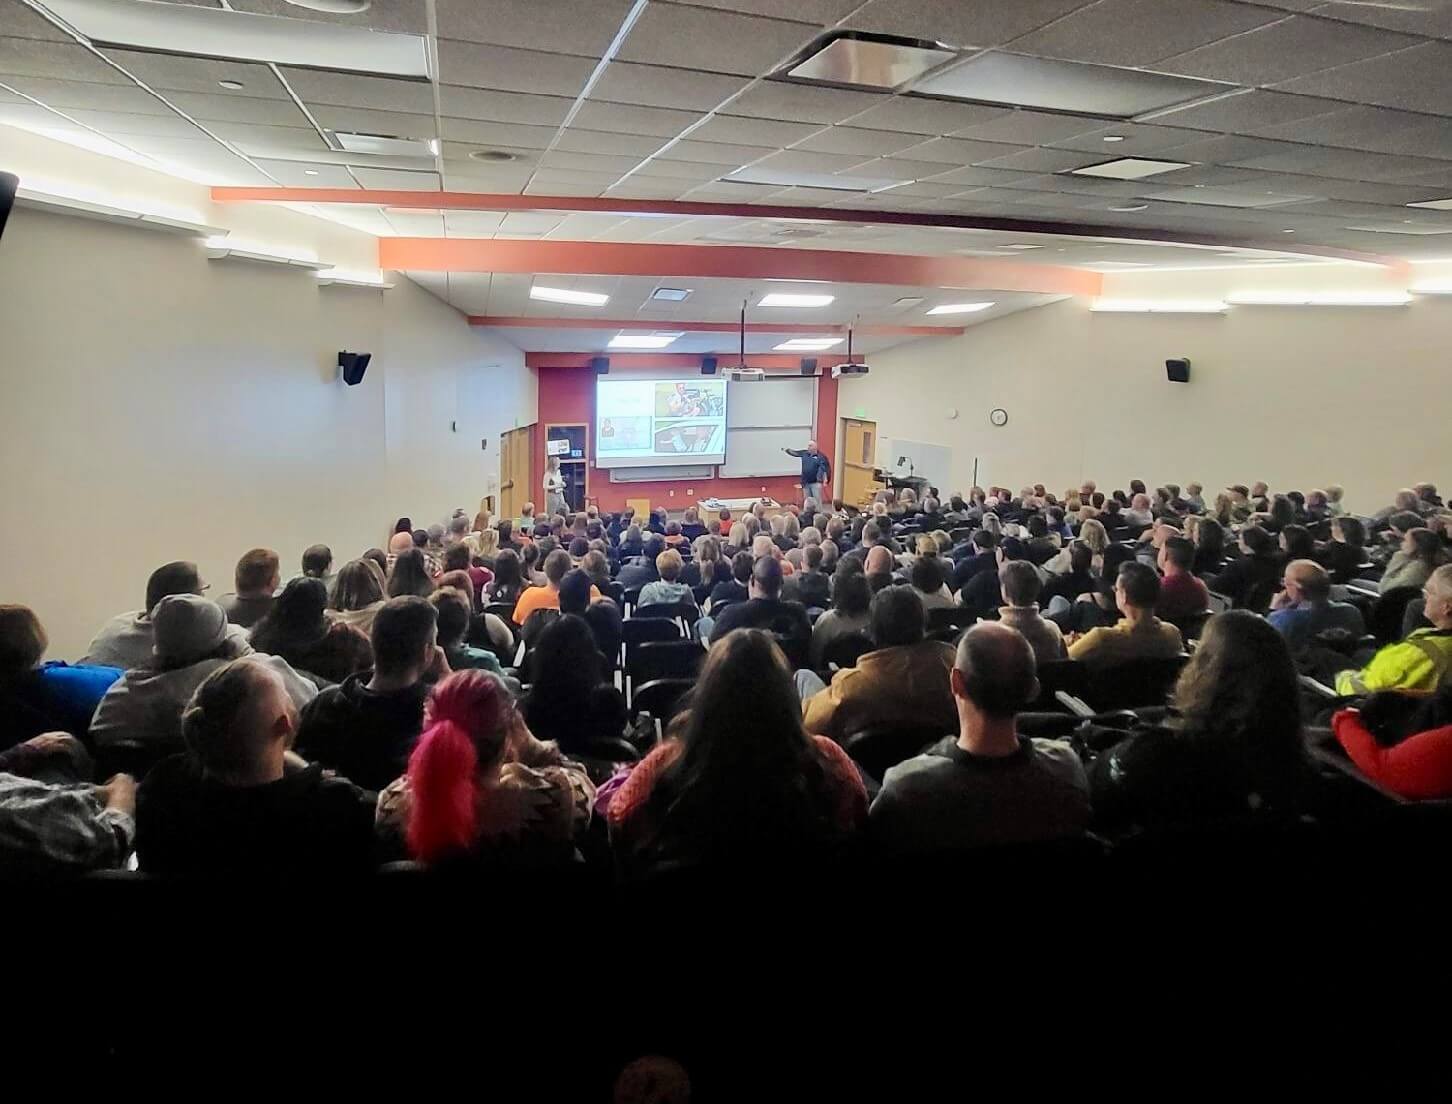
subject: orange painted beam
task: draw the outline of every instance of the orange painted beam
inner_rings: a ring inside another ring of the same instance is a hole
[[[404,270],[621,275],[659,277],[760,278],[1012,291],[1093,296],[1101,292],[1102,274],[1063,267],[959,257],[864,253],[771,247],[530,240],[526,239],[379,238],[379,261],[381,269]]]
[[[1262,249],[1399,267],[1405,263],[1398,258],[1351,250],[1265,238],[1190,233],[1156,228],[1050,220],[979,216],[926,212],[671,200],[652,200],[440,191],[216,186],[210,190],[215,202],[334,203],[426,210],[553,211],[639,215],[772,219],[989,230],[1082,237],[1105,237],[1136,241],[1166,242],[1217,247]]]
[[[562,329],[657,329],[688,332],[740,332],[740,322],[687,321],[634,318],[629,319],[557,318],[510,316],[485,316],[471,315],[466,318],[471,326]],[[853,329],[857,335],[891,336],[959,336],[965,331],[963,326],[891,325],[857,325]],[[837,335],[846,335],[849,327],[841,324],[746,323],[746,333]]]
[[[594,359],[603,355],[609,359],[612,371],[619,369],[670,370],[688,368],[697,370],[704,355],[717,356],[719,372],[735,367],[734,355],[718,354],[619,353],[615,351],[599,352],[525,352],[526,367],[579,368],[590,367]],[[746,366],[768,370],[779,370],[784,373],[799,374],[802,354],[746,354]],[[832,357],[828,353],[807,354],[816,357],[820,363],[835,364],[847,362],[845,357]],[[864,362],[865,355],[853,354],[851,362]]]

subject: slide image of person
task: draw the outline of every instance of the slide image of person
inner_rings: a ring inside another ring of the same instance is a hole
[[[637,417],[618,417],[602,419],[598,444],[598,448],[601,453],[634,451],[648,448],[650,444],[651,418],[647,416]]]

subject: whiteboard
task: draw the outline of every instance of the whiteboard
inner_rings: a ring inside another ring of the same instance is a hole
[[[773,428],[790,426],[811,428],[815,421],[817,379],[812,377],[770,377],[756,382],[728,382],[727,428]],[[730,443],[728,434],[728,461]]]
[[[803,449],[810,438],[811,428],[806,426],[789,428],[741,428],[728,431],[726,463],[718,468],[718,475],[723,478],[741,477],[801,475],[801,459],[781,453],[783,447]]]

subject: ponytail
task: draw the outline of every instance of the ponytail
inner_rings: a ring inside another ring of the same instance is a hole
[[[477,753],[467,731],[455,721],[443,719],[424,731],[409,760],[408,777],[412,792],[412,808],[407,827],[407,842],[414,857],[426,863],[436,861],[450,853],[467,849],[473,840],[476,817],[475,806]]]

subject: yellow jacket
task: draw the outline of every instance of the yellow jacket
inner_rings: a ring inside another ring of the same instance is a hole
[[[859,657],[856,667],[837,671],[828,687],[806,701],[804,723],[808,733],[827,736],[839,742],[855,732],[879,726],[937,728],[945,735],[957,729],[958,719],[949,679],[956,651],[947,643],[929,639],[914,644],[879,649]]]
[[[1335,689],[1339,695],[1350,696],[1384,690],[1435,691],[1446,678],[1452,666],[1452,630],[1418,629],[1403,640],[1386,646],[1378,651],[1364,669],[1357,671],[1343,671],[1337,676]]]

